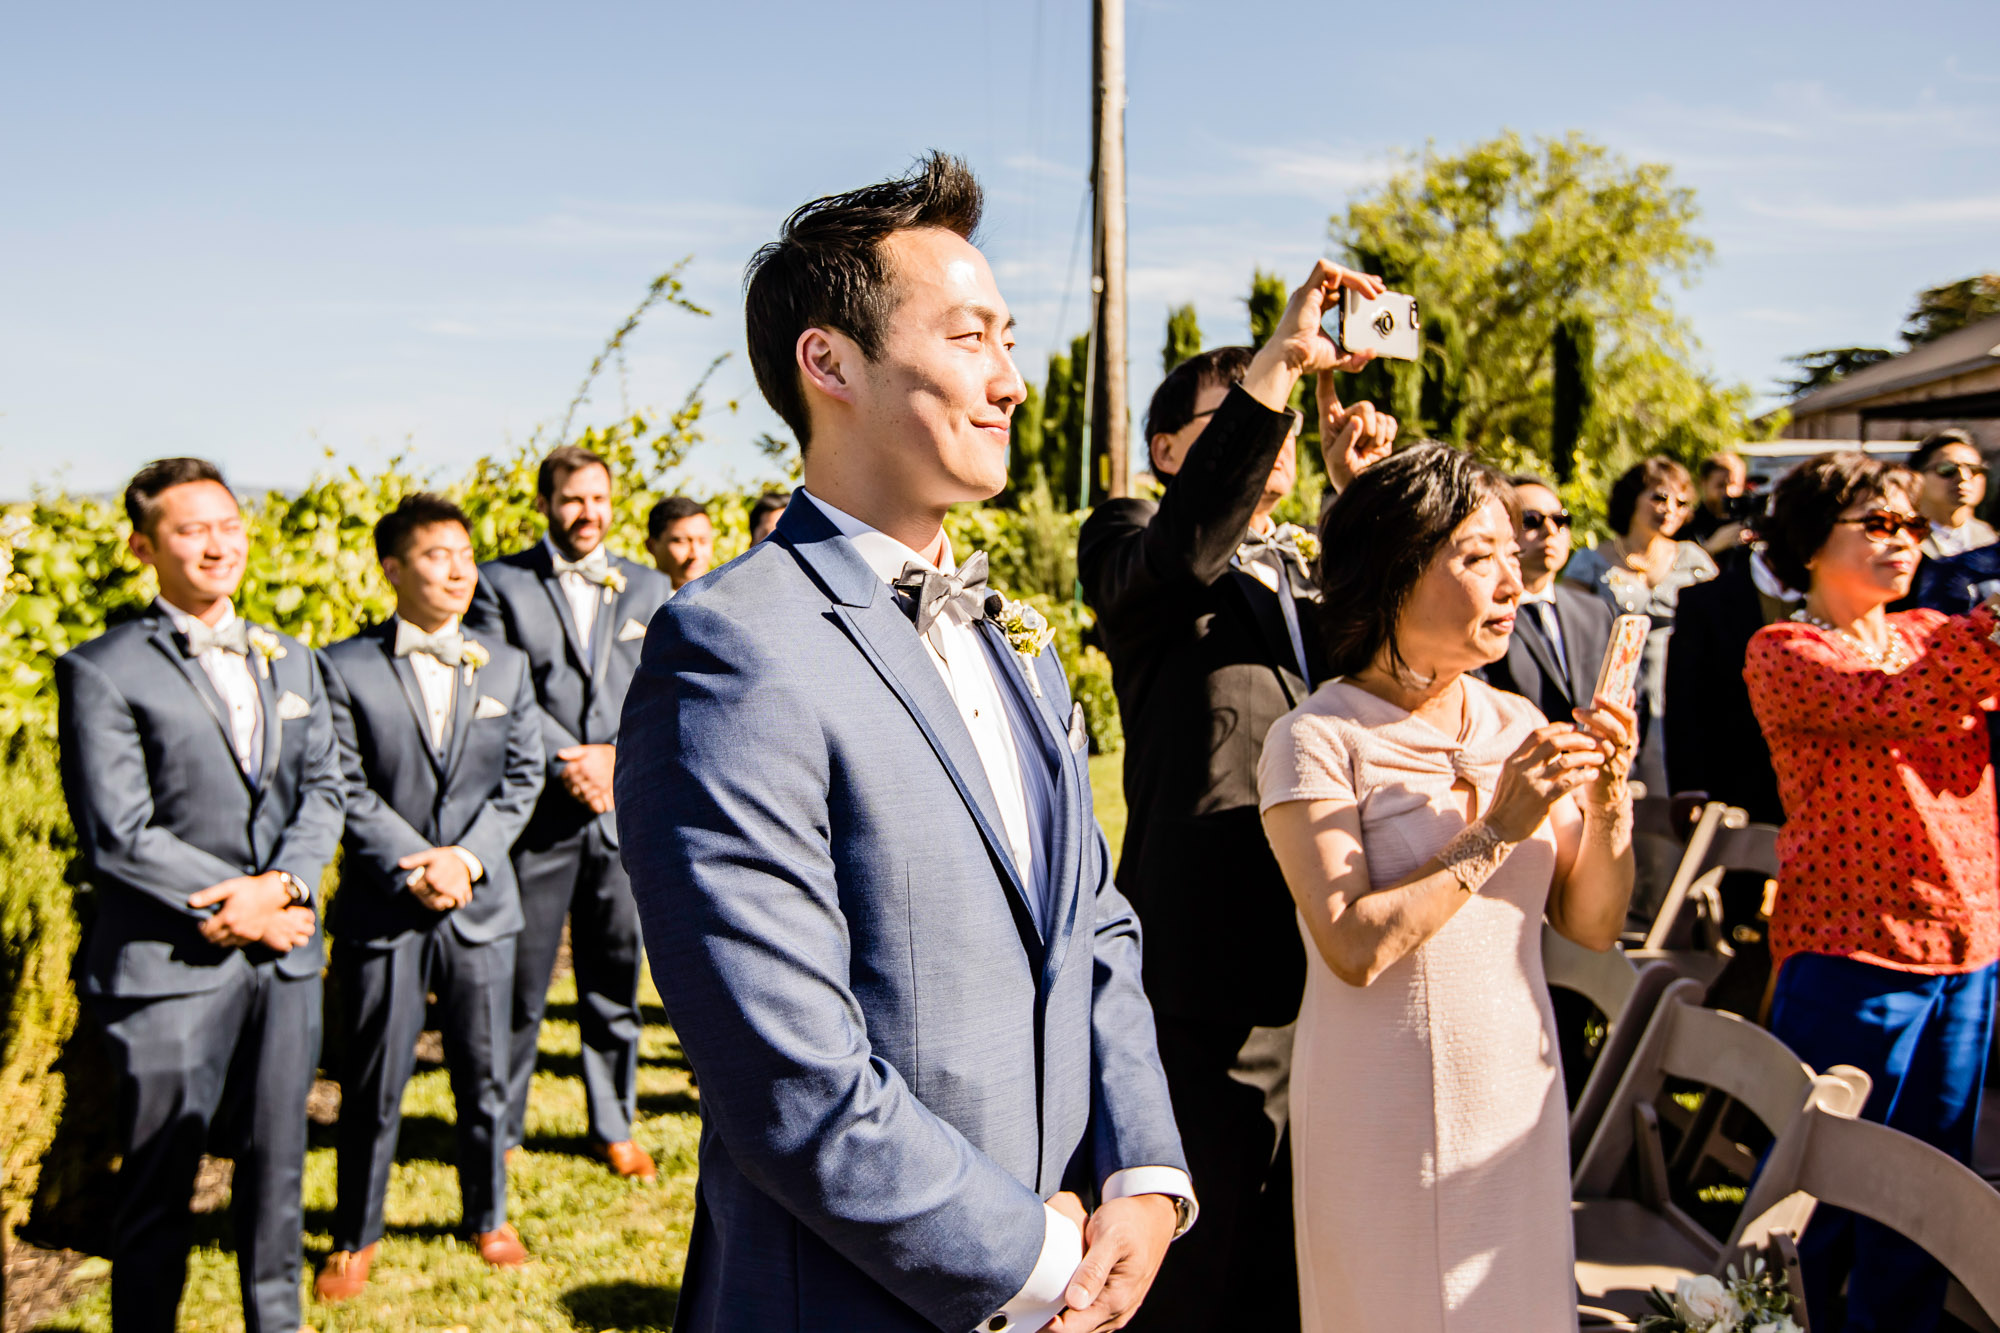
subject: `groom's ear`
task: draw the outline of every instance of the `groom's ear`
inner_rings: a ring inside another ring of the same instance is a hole
[[[796,345],[796,359],[805,387],[849,405],[854,404],[858,365],[862,356],[860,347],[841,332],[809,326],[800,336]]]

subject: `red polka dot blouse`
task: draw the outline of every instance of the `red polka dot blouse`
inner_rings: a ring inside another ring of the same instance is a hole
[[[1779,839],[1780,875],[1770,934],[1775,965],[1800,952],[1827,954],[1920,974],[1971,971],[2000,958],[2000,816],[1996,816],[1994,773],[1983,712],[2000,692],[2000,647],[1990,641],[1996,621],[1984,607],[1961,619],[1922,609],[1887,617],[1917,660],[1898,674],[1882,672],[1836,635],[1803,623],[1783,622],[1767,626],[1751,639],[1744,672],[1751,700],[1770,748],[1788,821]]]

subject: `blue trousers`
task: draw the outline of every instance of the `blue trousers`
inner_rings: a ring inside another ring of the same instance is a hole
[[[1963,1162],[1970,1162],[1994,1018],[1998,964],[1967,973],[1932,975],[1908,973],[1839,957],[1800,953],[1784,963],[1775,991],[1769,1029],[1815,1071],[1846,1063],[1868,1072],[1874,1085],[1862,1117],[1917,1137]],[[1821,1207],[1799,1243],[1814,1333],[1930,1333],[1939,1323],[1947,1275],[1941,1266],[1895,1231],[1842,1210]],[[1842,1275],[1849,1279],[1844,1311],[1838,1292]]]

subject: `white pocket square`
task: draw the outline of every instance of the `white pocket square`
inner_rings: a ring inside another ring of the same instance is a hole
[[[644,638],[647,632],[647,626],[636,619],[629,618],[620,629],[616,637],[618,642],[625,642]]]
[[[295,692],[285,691],[277,702],[277,715],[280,722],[302,719],[310,716],[311,708],[307,700]]]
[[[510,711],[507,705],[495,697],[488,695],[480,695],[475,710],[475,721],[506,716]]]
[[[1080,704],[1073,704],[1068,734],[1068,742],[1071,752],[1081,754],[1088,749],[1089,739],[1084,712]]]

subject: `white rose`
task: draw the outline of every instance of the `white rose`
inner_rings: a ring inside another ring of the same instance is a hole
[[[1685,1321],[1703,1329],[1731,1329],[1742,1319],[1743,1310],[1721,1281],[1709,1274],[1681,1279],[1676,1283],[1674,1302]]]

